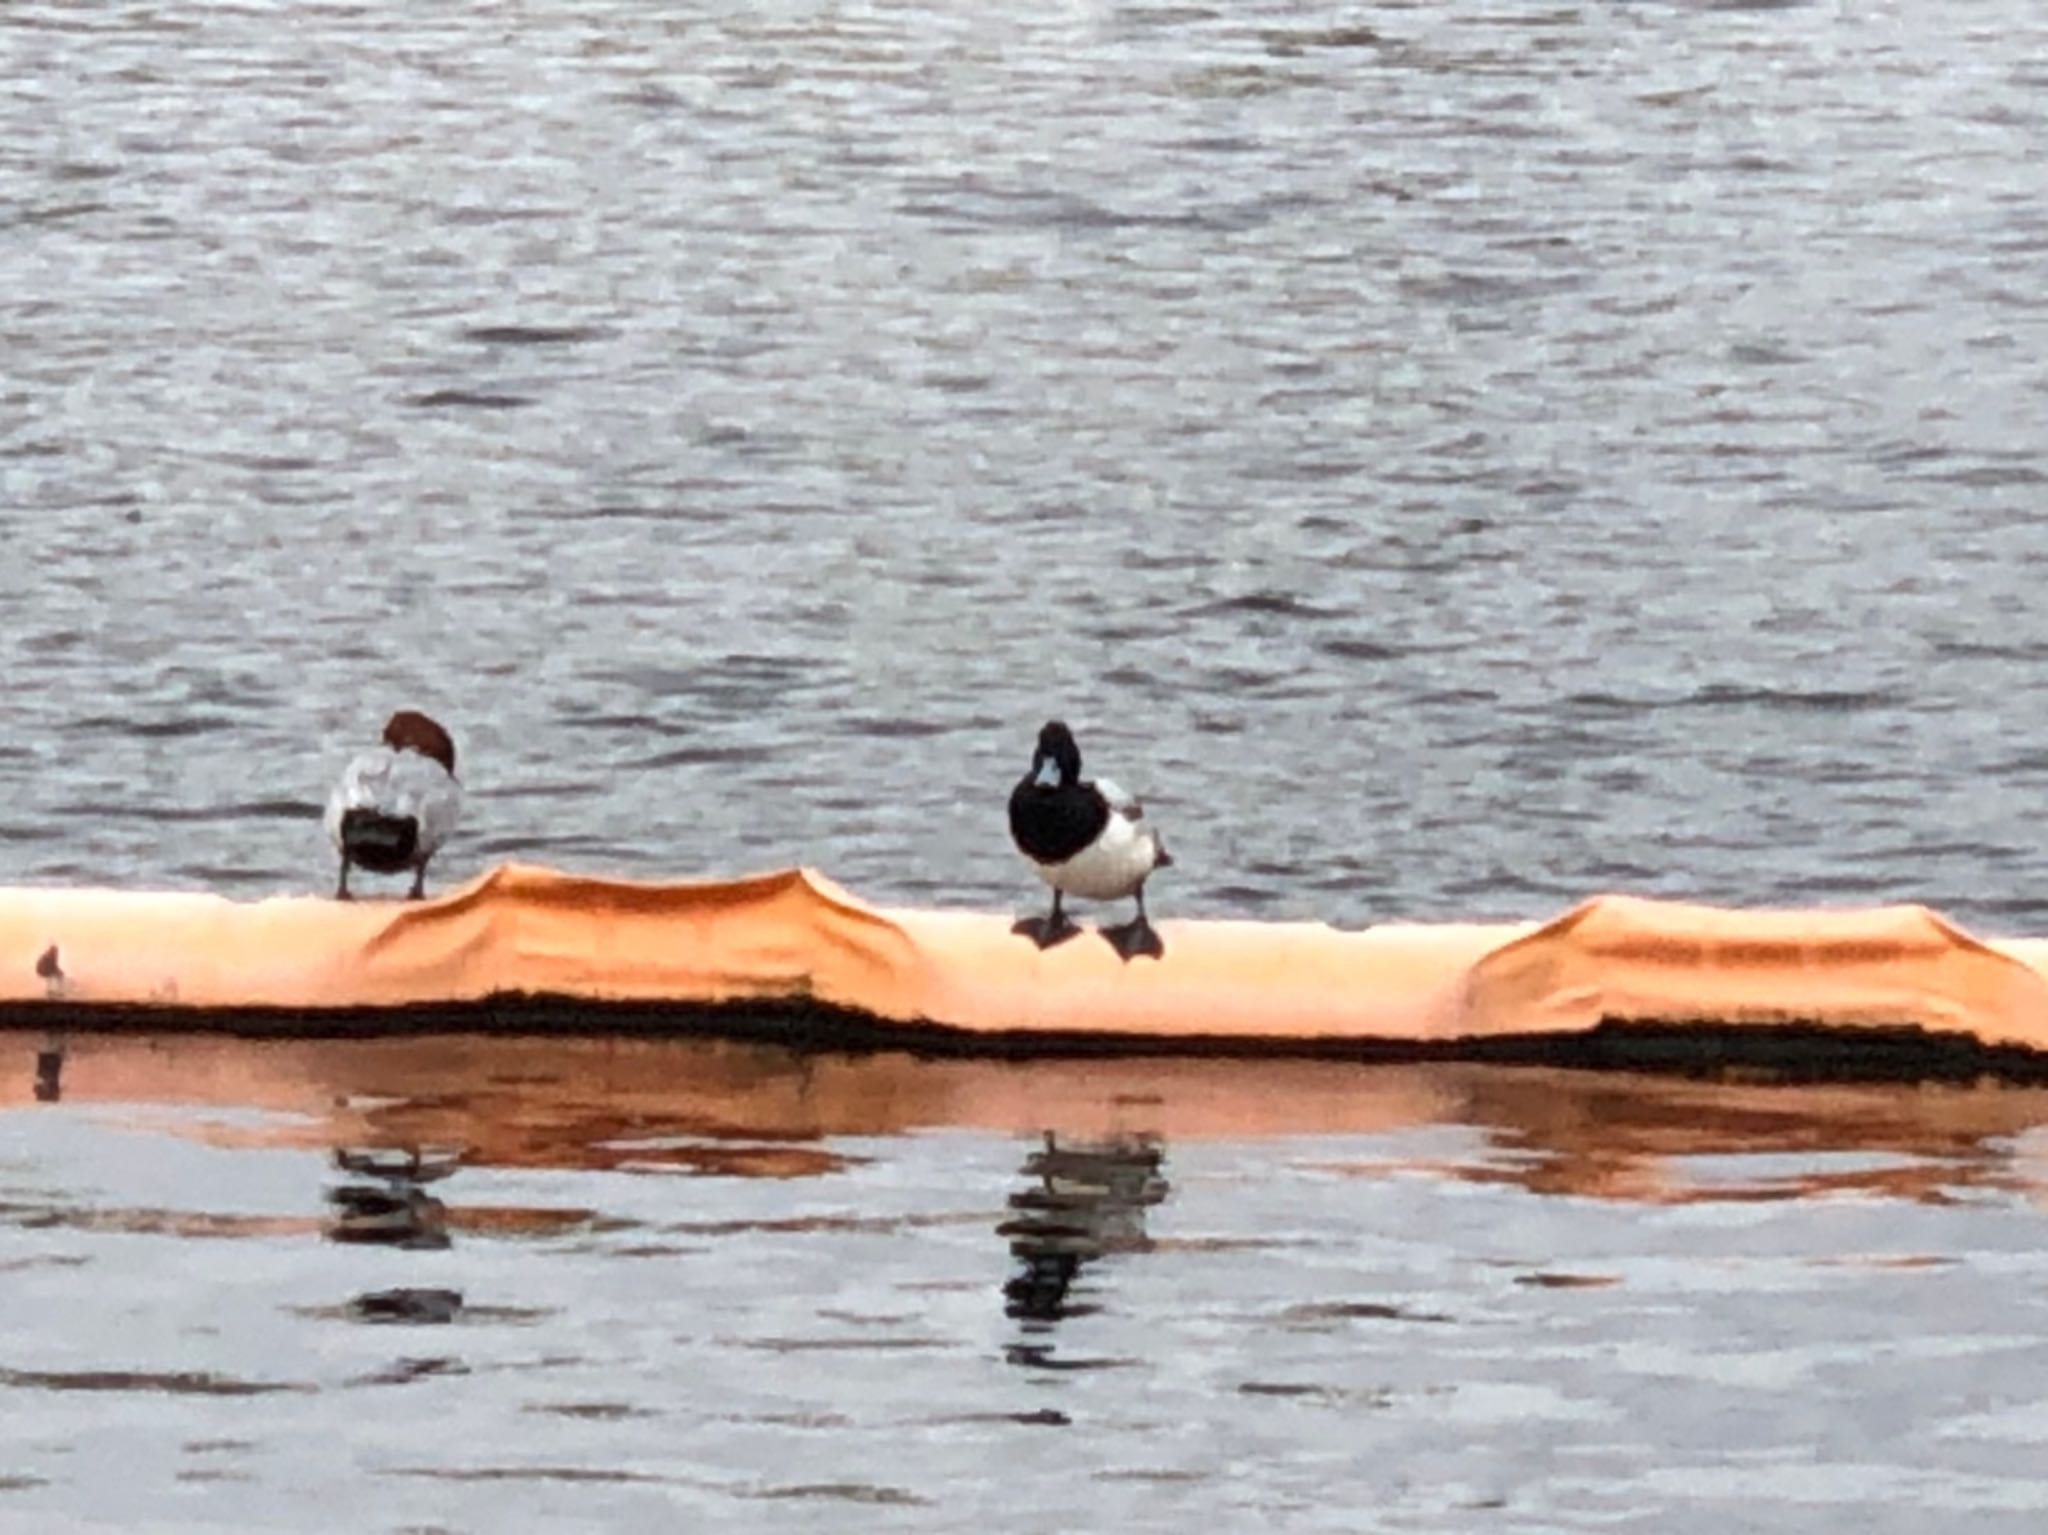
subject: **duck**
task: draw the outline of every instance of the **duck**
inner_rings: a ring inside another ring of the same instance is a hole
[[[1091,781],[1081,778],[1082,758],[1072,730],[1056,719],[1041,728],[1029,770],[1015,786],[1009,800],[1010,827],[1015,845],[1054,893],[1048,914],[1019,920],[1011,932],[1031,939],[1043,951],[1072,937],[1080,930],[1062,910],[1067,894],[1095,902],[1135,898],[1137,915],[1128,923],[1100,929],[1101,935],[1126,962],[1141,956],[1163,958],[1164,946],[1145,914],[1144,885],[1154,870],[1174,864],[1157,831],[1146,823],[1141,803],[1107,779]]]
[[[460,815],[464,791],[455,776],[456,752],[452,737],[438,722],[416,710],[399,710],[388,719],[379,746],[352,759],[329,799],[325,827],[341,859],[335,899],[350,900],[348,881],[352,866],[387,876],[411,870],[414,877],[407,899],[423,899],[427,863],[454,830]]]

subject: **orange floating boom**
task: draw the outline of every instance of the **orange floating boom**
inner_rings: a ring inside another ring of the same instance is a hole
[[[2000,1051],[2048,1052],[2048,940],[1980,941],[1918,905],[1842,911],[1741,911],[1600,895],[1545,924],[1386,924],[1352,932],[1314,923],[1162,921],[1166,958],[1125,963],[1091,932],[1044,952],[1009,932],[1009,915],[871,907],[808,869],[724,882],[653,884],[583,877],[513,864],[426,903],[290,897],[241,902],[202,894],[0,889],[0,1008],[7,1022],[268,1032],[388,1032],[466,1026],[716,1032],[739,1018],[808,1015],[808,1043],[870,1043],[876,1033],[950,1049],[1102,1048],[1478,1054],[1497,1042],[1583,1035],[1604,1025],[1704,1025],[1725,1030],[1920,1030]]]

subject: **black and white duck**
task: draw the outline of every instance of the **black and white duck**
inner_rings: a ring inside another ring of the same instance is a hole
[[[1139,956],[1163,957],[1163,943],[1146,918],[1143,886],[1155,869],[1173,864],[1157,832],[1146,823],[1141,803],[1107,779],[1083,780],[1079,747],[1067,725],[1055,719],[1041,729],[1029,772],[1016,784],[1008,805],[1013,840],[1054,894],[1049,914],[1021,920],[1012,929],[1046,950],[1080,931],[1062,909],[1065,895],[1098,902],[1135,898],[1137,914],[1129,923],[1101,929],[1102,935],[1126,961]]]

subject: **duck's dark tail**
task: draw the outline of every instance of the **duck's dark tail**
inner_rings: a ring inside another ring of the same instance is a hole
[[[350,862],[374,873],[397,873],[413,866],[418,842],[418,821],[412,816],[392,816],[370,809],[358,808],[345,811],[341,823],[342,850]]]
[[[1155,854],[1154,869],[1174,866],[1175,861],[1167,849],[1162,839],[1158,839],[1155,834]]]

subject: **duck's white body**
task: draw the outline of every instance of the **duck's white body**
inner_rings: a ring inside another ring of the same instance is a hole
[[[1064,861],[1051,864],[1032,862],[1035,870],[1048,887],[1090,901],[1116,901],[1132,896],[1159,864],[1160,843],[1157,833],[1145,822],[1140,804],[1110,780],[1096,780],[1091,787],[1105,799],[1110,811],[1102,830],[1088,846]]]
[[[350,762],[330,798],[325,817],[326,831],[338,851],[343,851],[342,819],[349,810],[367,810],[395,819],[413,819],[418,827],[414,862],[423,865],[445,842],[459,823],[463,797],[460,783],[437,761],[418,752],[381,746],[360,754]]]

